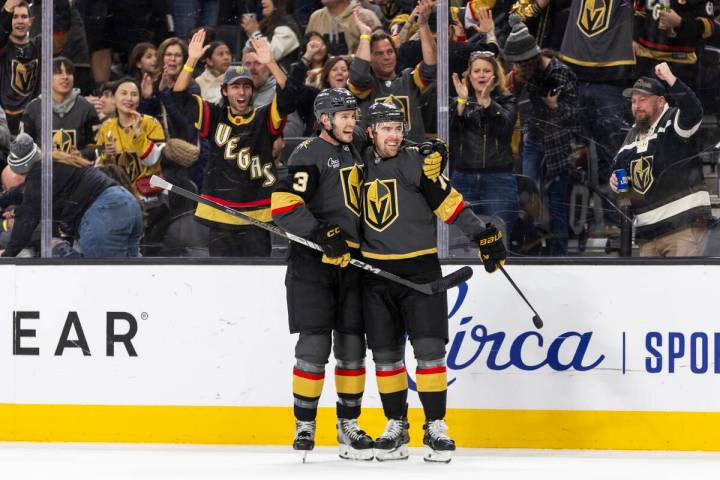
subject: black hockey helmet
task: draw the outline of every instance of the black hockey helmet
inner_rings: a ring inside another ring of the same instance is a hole
[[[322,114],[328,114],[332,120],[332,114],[337,112],[350,110],[357,111],[357,100],[354,95],[344,88],[329,88],[321,91],[316,97],[314,101],[314,113],[317,120],[319,121]]]
[[[386,101],[375,103],[370,106],[368,112],[368,124],[371,126],[378,123],[393,122],[401,122],[405,128],[406,124],[406,119],[403,110],[395,102],[393,97],[389,97]]]

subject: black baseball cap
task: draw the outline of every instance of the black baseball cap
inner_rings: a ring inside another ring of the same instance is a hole
[[[623,96],[629,98],[630,98],[634,92],[642,93],[647,95],[664,96],[668,93],[662,82],[657,79],[649,77],[641,77],[634,83],[633,87],[623,90]]]
[[[244,80],[252,84],[252,76],[249,70],[243,66],[232,66],[225,72],[223,84],[228,85]]]

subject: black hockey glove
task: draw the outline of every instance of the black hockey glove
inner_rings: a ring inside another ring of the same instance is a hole
[[[479,255],[487,272],[491,273],[495,272],[498,268],[504,264],[507,254],[506,249],[502,240],[502,233],[495,227],[488,222],[485,229],[481,231],[476,235],[475,240],[479,246]]]
[[[346,267],[349,263],[350,259],[349,249],[344,237],[343,233],[338,225],[324,224],[317,228],[311,235],[311,240],[321,246],[323,253],[322,262],[342,267]]]

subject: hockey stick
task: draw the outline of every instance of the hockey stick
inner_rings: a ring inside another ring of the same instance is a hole
[[[185,198],[225,212],[230,215],[240,218],[258,227],[315,250],[322,252],[322,247],[313,242],[285,231],[273,224],[263,222],[234,209],[203,197],[173,184],[160,177],[153,175],[150,181],[151,185],[177,194]],[[446,276],[434,281],[422,284],[415,283],[357,259],[352,258],[349,263],[356,267],[369,272],[427,295],[431,295],[446,291],[471,278],[473,271],[471,267],[466,266]]]
[[[533,323],[537,329],[541,329],[543,326],[543,322],[539,315],[527,299],[523,293],[515,283],[506,271],[502,265],[500,265],[499,268],[506,278],[525,302],[531,309],[535,314],[532,319]]]

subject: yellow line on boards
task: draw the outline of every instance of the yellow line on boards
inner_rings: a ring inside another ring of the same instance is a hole
[[[0,404],[0,441],[168,443],[291,445],[295,424],[291,407],[132,406]],[[569,411],[565,410],[486,410],[450,409],[447,416],[450,432],[460,447],[499,448],[674,450],[693,450],[720,451],[720,412]],[[318,415],[317,444],[322,445],[336,445],[335,408],[320,408]],[[381,409],[364,409],[359,423],[371,436],[376,437],[382,432],[385,422]],[[422,409],[410,409],[411,445],[420,447],[422,439]]]

